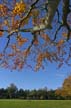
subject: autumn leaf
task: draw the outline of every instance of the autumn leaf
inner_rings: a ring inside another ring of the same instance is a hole
[[[22,54],[24,57],[27,57],[30,52],[30,51],[31,50],[27,49],[23,51]]]
[[[37,57],[37,63],[35,69],[36,71],[39,70],[39,69],[42,65],[42,61],[44,58],[44,54],[43,53],[39,53]]]
[[[6,26],[10,25],[9,24],[8,20],[4,20],[4,25]]]
[[[3,35],[3,32],[1,30],[0,32],[0,37],[4,36]]]
[[[21,46],[29,40],[25,38],[23,38],[20,36],[18,36],[17,39],[18,45]]]
[[[67,33],[63,32],[62,35],[62,36],[67,37]]]
[[[47,53],[44,53],[44,57],[47,58],[51,63],[52,61],[52,57],[50,53],[49,52],[45,52]]]
[[[42,33],[41,32],[41,36],[46,42],[50,42],[50,38],[49,38],[48,34]]]
[[[57,47],[60,47],[62,44],[63,46],[64,40],[61,40],[57,43]]]
[[[12,44],[14,45],[11,45],[11,48],[14,50],[16,50],[16,44]]]
[[[0,59],[3,59],[1,58],[5,55],[1,53],[0,53]]]
[[[11,57],[15,56],[15,53],[12,53],[8,54],[9,57]]]
[[[22,2],[17,2],[13,10],[13,14],[18,15],[24,12],[25,12],[26,8],[26,4],[25,3],[21,1]]]
[[[24,62],[21,61],[18,65],[18,68],[21,70],[23,67],[24,66]]]
[[[3,26],[1,22],[0,25],[0,37],[4,36],[3,35],[3,31],[1,31],[3,28]]]

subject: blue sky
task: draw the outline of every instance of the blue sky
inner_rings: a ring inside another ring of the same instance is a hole
[[[62,67],[62,68],[58,70],[56,66],[56,64],[48,64],[50,65],[46,65],[46,69],[44,71],[41,69],[37,72],[33,72],[32,70],[28,68],[21,71],[22,72],[16,71],[11,72],[10,70],[2,69],[0,67],[0,88],[5,88],[11,84],[12,83],[14,83],[18,88],[29,89],[37,89],[47,87],[49,89],[55,89],[61,87],[64,79],[69,75],[70,71],[71,68],[64,65],[64,67]]]

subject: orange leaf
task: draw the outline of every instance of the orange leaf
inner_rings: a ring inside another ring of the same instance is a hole
[[[1,30],[0,32],[0,37],[4,36],[3,35],[3,32]]]
[[[1,52],[0,54],[0,59],[4,56]]]
[[[58,48],[59,47],[64,43],[64,40],[60,40],[57,44]]]
[[[9,57],[12,57],[16,54],[13,53],[8,54]]]
[[[48,35],[44,33],[42,33],[41,36],[45,41],[49,42],[50,40],[50,39]]]
[[[19,46],[21,46],[26,42],[27,42],[28,39],[24,38],[23,38],[20,36],[18,36],[17,41]]]

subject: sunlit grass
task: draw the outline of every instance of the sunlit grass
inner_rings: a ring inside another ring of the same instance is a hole
[[[0,108],[71,108],[71,100],[0,100]]]

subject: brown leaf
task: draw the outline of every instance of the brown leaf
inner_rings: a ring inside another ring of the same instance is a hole
[[[57,44],[58,48],[59,47],[64,43],[64,40],[60,40]]]
[[[19,46],[21,46],[29,40],[25,38],[23,38],[20,36],[18,36],[17,41]]]

